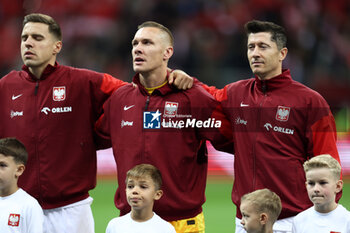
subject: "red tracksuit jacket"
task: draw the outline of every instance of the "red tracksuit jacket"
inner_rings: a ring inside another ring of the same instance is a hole
[[[269,188],[280,196],[283,208],[279,218],[284,218],[293,216],[313,205],[308,197],[305,185],[305,177],[302,164],[310,157],[322,154],[330,154],[339,161],[339,157],[336,145],[336,129],[334,119],[327,103],[317,92],[291,79],[290,70],[284,70],[282,74],[267,81],[261,81],[257,77],[232,83],[219,90],[215,88],[204,86],[217,100],[221,101],[224,112],[231,122],[232,128],[235,154],[234,171],[235,179],[232,194],[232,200],[239,208],[241,196],[256,189]],[[237,207],[237,217],[241,219],[241,213]]]
[[[16,137],[26,146],[29,156],[25,171],[19,178],[19,186],[36,198],[44,209],[50,209],[70,204],[88,197],[88,191],[94,188],[96,183],[96,151],[93,134],[94,124],[102,112],[102,105],[116,88],[127,84],[108,75],[87,70],[57,65],[53,66],[47,66],[40,80],[36,80],[29,72],[26,66],[23,71],[12,71],[0,80],[0,137]]]
[[[118,180],[119,185],[115,197],[115,203],[122,216],[130,211],[125,192],[126,186],[125,181],[127,171],[136,165],[142,163],[149,163],[157,167],[162,172],[164,196],[159,200],[155,202],[154,211],[163,218],[168,221],[183,219],[193,217],[202,212],[202,205],[205,201],[205,192],[207,173],[207,157],[205,145],[205,140],[210,140],[216,148],[232,152],[233,144],[227,142],[230,135],[224,136],[216,126],[220,120],[222,129],[230,129],[229,123],[220,110],[220,104],[202,88],[197,85],[186,91],[180,91],[167,84],[149,95],[139,81],[137,74],[132,81],[138,85],[137,89],[131,85],[127,85],[117,90],[107,102],[104,107],[105,112],[104,116],[97,125],[101,133],[111,138],[114,156],[117,164]],[[230,130],[225,131],[230,134]]]

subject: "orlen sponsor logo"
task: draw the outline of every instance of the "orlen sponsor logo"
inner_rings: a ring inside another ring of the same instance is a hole
[[[47,107],[45,107],[40,111],[46,114],[47,116],[50,112],[55,114],[58,113],[63,113],[72,112],[72,107],[61,107],[51,108],[51,109]]]
[[[264,127],[265,127],[267,131],[270,131],[271,128],[273,131],[282,133],[292,135],[294,134],[294,130],[293,129],[285,128],[277,126],[273,126],[269,123],[265,123]]]
[[[23,116],[23,111],[19,112],[20,111],[15,111],[11,110],[10,117],[11,115],[11,119],[12,118],[20,116]]]

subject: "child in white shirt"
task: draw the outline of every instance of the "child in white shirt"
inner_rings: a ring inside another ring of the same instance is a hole
[[[265,188],[243,195],[241,199],[240,210],[242,214],[241,224],[243,225],[244,230],[248,233],[273,233],[273,226],[281,212],[282,208],[281,200],[278,195],[270,190]]]
[[[15,138],[5,138],[0,140],[0,225],[1,233],[43,233],[43,211],[36,199],[35,199],[23,190],[18,187],[17,182],[19,177],[24,171],[28,156],[24,145]]]
[[[309,198],[313,202],[314,206],[298,214],[293,221],[293,233],[308,233],[312,232],[323,233],[328,233],[332,232],[341,233],[350,233],[350,212],[345,209],[342,205],[336,203],[336,194],[342,190],[343,182],[340,178],[341,174],[341,167],[338,161],[329,155],[320,155],[312,158],[304,163],[304,169],[306,176],[306,186]]]
[[[126,183],[126,195],[128,203],[131,207],[131,212],[123,216],[112,219],[107,226],[106,233],[176,233],[174,227],[169,223],[159,217],[153,210],[154,201],[160,199],[164,192],[161,190],[162,180],[160,171],[152,165],[148,164],[141,164],[136,166],[127,172]]]

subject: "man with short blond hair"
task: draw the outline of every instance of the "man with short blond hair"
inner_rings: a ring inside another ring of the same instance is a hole
[[[140,163],[149,163],[157,167],[162,172],[164,197],[155,203],[154,210],[160,217],[172,223],[177,232],[204,232],[205,228],[202,206],[205,200],[205,191],[207,172],[206,140],[210,140],[217,149],[233,149],[230,139],[232,135],[221,132],[221,128],[227,128],[229,124],[228,120],[223,116],[219,103],[197,84],[190,89],[182,92],[172,88],[167,83],[168,73],[166,68],[169,60],[173,54],[173,45],[171,33],[163,26],[155,22],[146,22],[140,25],[132,41],[133,68],[136,73],[132,81],[137,85],[136,89],[128,85],[116,91],[105,105],[105,115],[99,122],[98,127],[101,135],[111,139],[115,159],[117,164],[118,180],[119,185],[115,197],[115,203],[121,214],[124,215],[131,211],[125,196],[125,175],[127,170]]]

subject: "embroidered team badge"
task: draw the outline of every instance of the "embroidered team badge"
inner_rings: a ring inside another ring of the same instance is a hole
[[[20,214],[10,214],[8,220],[8,225],[10,226],[17,227],[19,226],[20,218]]]
[[[281,121],[288,121],[289,116],[290,112],[290,107],[278,106],[276,116],[276,120]]]
[[[60,86],[62,87],[53,87],[53,100],[56,101],[61,101],[65,100],[66,96],[66,87],[64,86]]]
[[[179,104],[176,102],[171,102],[167,101],[165,102],[164,115],[171,116],[176,116],[178,107]]]

